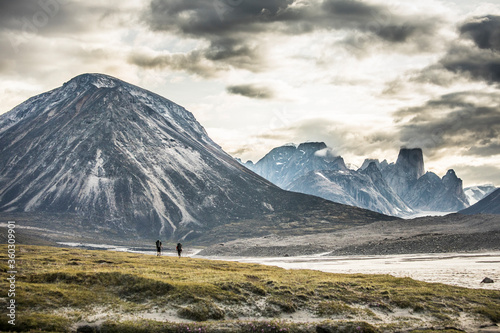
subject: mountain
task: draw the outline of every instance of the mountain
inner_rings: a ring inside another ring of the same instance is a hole
[[[464,192],[470,204],[472,205],[476,203],[484,198],[497,189],[494,185],[490,184],[485,184],[487,185],[481,185],[464,188]]]
[[[381,162],[377,159],[365,159],[362,165],[359,169],[361,170],[365,170],[371,163],[375,163],[375,166],[380,170],[382,170],[386,168],[389,164],[386,159]]]
[[[417,211],[426,211],[455,212],[469,206],[467,198],[463,190],[462,180],[456,176],[455,171],[451,169],[441,178],[434,173],[430,172],[425,173],[425,170],[422,150],[418,148],[409,149],[401,148],[397,160],[395,164],[390,164],[382,168],[382,172],[390,187],[413,209]]]
[[[77,224],[98,235],[109,233],[121,237],[166,237],[178,239],[194,238],[214,228],[233,222],[291,213],[293,222],[314,211],[325,224],[351,221],[372,220],[386,217],[361,210],[355,210],[314,197],[284,191],[242,166],[213,142],[191,113],[173,102],[153,93],[112,77],[100,74],[83,74],[72,79],[61,87],[31,98],[0,117],[0,212],[31,214],[35,222],[48,221],[53,214],[65,214],[71,217],[56,225],[74,234]]]
[[[294,181],[312,171],[319,170],[348,170],[342,157],[334,155],[323,142],[306,142],[297,146],[293,145],[287,145],[279,147],[273,149],[255,164],[250,161],[243,165],[280,187],[286,189],[290,187]]]
[[[399,196],[403,198],[408,195],[411,189],[416,183],[419,178],[424,175],[424,163],[422,150],[418,148],[413,149],[401,148],[397,160],[395,164],[391,164],[382,169],[383,174],[388,184]]]
[[[469,206],[468,201],[462,187],[462,180],[458,178],[453,170],[449,170],[447,174],[442,178],[431,172],[425,173],[423,153],[420,148],[401,148],[396,163],[380,162],[376,159],[366,159],[359,170],[346,169],[343,158],[330,153],[328,161],[323,161],[325,152],[332,152],[324,143],[310,143],[297,146],[289,145],[275,148],[258,162],[254,164],[250,161],[243,164],[260,175],[285,189],[318,196],[333,201],[396,216],[407,216],[422,211],[456,212]]]
[[[388,162],[379,163],[375,160],[373,164],[368,163],[364,170],[355,171],[347,168],[342,157],[335,154],[322,142],[308,142],[297,145],[287,145],[279,147],[273,149],[255,164],[250,161],[243,164],[248,168],[284,189],[296,192],[314,195],[336,202],[357,207],[368,209],[385,214],[399,216],[413,213],[412,209],[408,207],[388,185],[376,165],[386,166]]]
[[[500,214],[500,189],[496,189],[496,190],[478,202],[466,209],[460,211],[459,213],[468,215],[479,214]]]
[[[454,170],[450,169],[445,176],[441,178],[434,173],[428,172],[417,180],[411,189],[404,196],[404,200],[412,207],[424,211],[430,211],[453,212],[463,209],[468,206],[468,201],[462,187],[462,180],[457,177]]]
[[[299,178],[288,187],[289,190],[319,196],[326,199],[345,204],[368,209],[390,215],[396,216],[410,213],[411,209],[390,189],[381,174],[375,163],[371,163],[366,169],[360,172],[352,170],[343,170],[339,171],[329,170],[321,170],[313,171]]]

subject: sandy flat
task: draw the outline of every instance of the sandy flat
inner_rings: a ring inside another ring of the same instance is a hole
[[[276,266],[288,269],[310,269],[333,273],[343,273],[354,274],[358,273],[369,274],[388,274],[398,277],[410,277],[417,280],[434,283],[441,283],[470,288],[479,288],[500,290],[500,252],[489,252],[485,253],[460,253],[393,255],[365,256],[350,256],[334,257],[318,255],[291,257],[282,257],[266,258],[262,257],[252,258],[210,258],[229,260],[248,263],[256,263]],[[491,284],[480,283],[486,276],[496,281]]]

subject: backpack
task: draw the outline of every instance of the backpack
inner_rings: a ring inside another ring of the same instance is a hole
[[[178,252],[179,251],[182,251],[182,244],[180,243],[178,243],[176,248]]]

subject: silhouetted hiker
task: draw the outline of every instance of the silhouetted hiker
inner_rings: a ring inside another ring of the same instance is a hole
[[[178,256],[181,257],[182,248],[182,244],[180,243],[178,243],[176,247],[177,253],[178,251]]]
[[[156,243],[157,252],[157,256],[161,256],[162,242],[159,240],[157,240]]]

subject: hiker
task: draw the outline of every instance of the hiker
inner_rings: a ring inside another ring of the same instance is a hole
[[[162,242],[159,240],[157,240],[156,243],[157,252],[157,256],[161,256]]]
[[[176,247],[177,253],[178,251],[178,256],[181,257],[182,248],[182,244],[180,243],[178,243]]]

